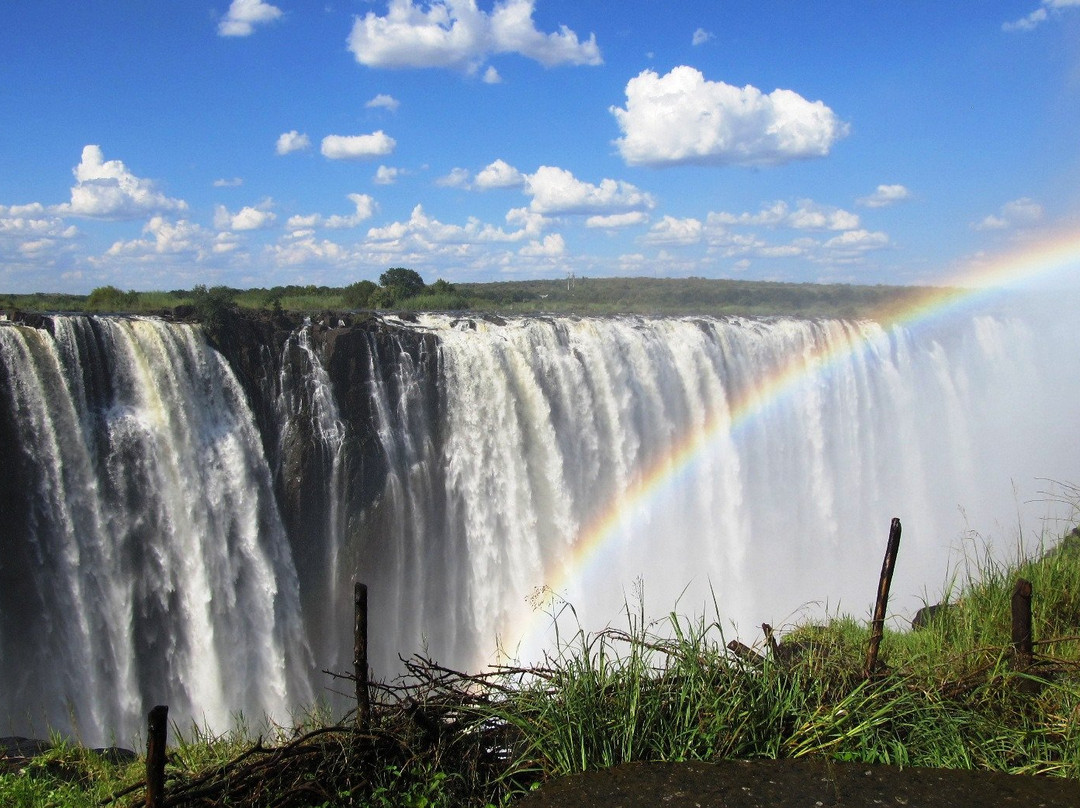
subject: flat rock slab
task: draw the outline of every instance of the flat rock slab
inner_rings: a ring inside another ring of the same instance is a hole
[[[1062,778],[1009,775],[995,772],[878,766],[813,760],[680,762],[676,763],[633,763],[553,780],[515,804],[515,808],[863,808],[906,806],[913,808],[989,808],[1014,806],[1028,808],[1080,808],[1080,781]]]

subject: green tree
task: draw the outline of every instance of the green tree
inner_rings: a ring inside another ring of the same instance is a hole
[[[450,295],[456,293],[456,287],[444,279],[440,278],[427,287],[426,291],[432,294],[441,295]]]
[[[126,293],[113,285],[94,288],[86,300],[86,309],[92,311],[108,311],[115,312],[129,310],[135,303],[137,299],[137,292],[131,291]]]
[[[399,301],[422,293],[426,286],[420,274],[414,270],[400,267],[389,269],[380,275],[379,281],[381,286],[394,292],[394,301]]]
[[[361,280],[345,287],[342,292],[343,303],[347,308],[354,309],[362,309],[372,307],[371,299],[372,295],[379,287],[373,282],[369,280]]]
[[[211,329],[221,327],[227,315],[237,308],[234,300],[237,290],[224,286],[216,286],[208,289],[205,285],[196,285],[192,291],[193,305],[198,319]]]
[[[368,306],[373,309],[385,309],[392,308],[399,299],[396,295],[393,287],[382,286],[373,290],[369,297]]]

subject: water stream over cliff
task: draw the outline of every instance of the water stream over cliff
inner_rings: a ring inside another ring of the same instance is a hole
[[[371,587],[372,664],[378,676],[395,673],[397,655],[423,650],[447,664],[476,669],[502,652],[535,658],[550,641],[550,622],[533,595],[549,587],[592,629],[613,620],[642,590],[649,611],[719,612],[752,642],[755,627],[840,608],[863,617],[870,606],[890,517],[902,517],[906,536],[893,589],[901,612],[938,593],[969,527],[1013,543],[1020,528],[1029,540],[1046,508],[1028,504],[1045,479],[1076,480],[1078,470],[1075,336],[1022,317],[999,313],[964,316],[932,327],[886,329],[868,322],[725,318],[391,318],[323,317],[311,322],[240,319],[209,340],[200,327],[141,318],[54,316],[0,330],[0,735],[74,730],[89,743],[131,738],[154,703],[169,703],[172,718],[225,728],[237,712],[284,720],[331,684],[321,671],[351,668],[351,581],[357,576]]]

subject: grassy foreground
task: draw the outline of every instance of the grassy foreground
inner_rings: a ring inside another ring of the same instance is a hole
[[[887,632],[881,647],[882,672],[870,680],[863,674],[869,626],[846,617],[797,629],[785,637],[778,651],[747,660],[729,653],[720,621],[674,615],[649,623],[641,610],[627,609],[625,628],[564,637],[545,664],[529,669],[507,668],[476,677],[452,671],[419,657],[409,661],[407,678],[374,688],[371,726],[358,731],[349,717],[337,725],[324,716],[256,737],[244,728],[220,738],[195,732],[171,746],[167,774],[170,805],[213,806],[504,806],[548,778],[629,761],[822,757],[843,761],[989,770],[1080,779],[1080,531],[1073,531],[1037,558],[1006,564],[980,558],[977,578],[951,593],[952,606],[920,631]],[[8,806],[142,805],[143,764],[114,765],[81,748],[61,744],[17,771],[0,774],[0,804]],[[1010,647],[1010,599],[1017,576],[1033,582],[1034,666],[1019,671]]]

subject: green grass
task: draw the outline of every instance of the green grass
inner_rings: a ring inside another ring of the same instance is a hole
[[[507,668],[479,676],[462,675],[416,657],[406,680],[380,687],[371,730],[358,734],[348,721],[336,726],[324,710],[304,717],[291,728],[263,728],[256,740],[238,716],[238,730],[219,738],[195,727],[170,747],[169,787],[192,794],[212,786],[219,805],[262,805],[270,788],[285,805],[441,808],[445,806],[503,806],[541,781],[624,762],[813,757],[876,764],[973,769],[1080,779],[1080,533],[1074,531],[1036,557],[1005,563],[985,555],[972,559],[972,578],[953,583],[950,611],[921,631],[887,631],[881,646],[882,672],[869,680],[863,672],[870,627],[840,614],[821,626],[801,625],[784,637],[776,657],[759,642],[760,659],[746,661],[729,652],[720,616],[647,619],[642,604],[626,610],[625,626],[562,636],[544,664],[524,669]],[[138,782],[141,764],[117,768],[80,748],[62,743],[18,772],[0,776],[0,805],[90,806]],[[1017,576],[1032,581],[1036,665],[1027,671],[1017,669],[1010,651],[1009,602]],[[118,802],[134,806],[142,796],[137,788]],[[572,608],[563,603],[561,615],[572,617]]]

